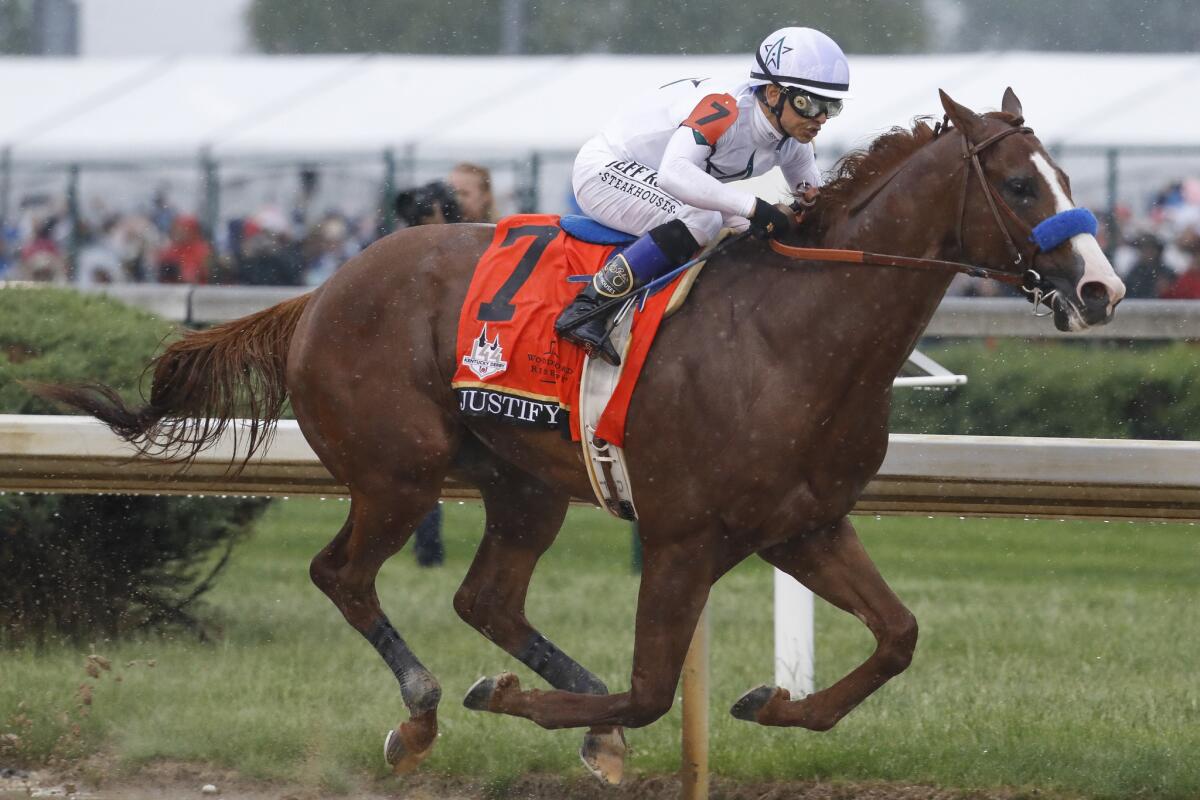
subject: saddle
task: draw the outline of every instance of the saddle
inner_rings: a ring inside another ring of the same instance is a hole
[[[696,278],[702,262],[652,296],[632,301],[618,313],[612,341],[622,354],[622,367],[616,368],[587,356],[581,348],[556,338],[553,321],[584,284],[619,248],[637,238],[584,217],[560,217],[553,215],[516,215],[499,221],[492,242],[476,266],[459,319],[456,356],[457,368],[451,381],[462,415],[490,417],[521,425],[557,429],[582,444],[596,497],[611,513],[626,519],[636,519],[623,452],[625,421],[632,394],[660,322],[680,307]]]

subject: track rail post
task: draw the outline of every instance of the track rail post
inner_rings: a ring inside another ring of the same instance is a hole
[[[699,619],[684,664],[682,678],[683,687],[682,718],[682,753],[681,766],[682,800],[706,800],[709,796],[708,746],[709,742],[709,642],[710,625],[707,604]]]

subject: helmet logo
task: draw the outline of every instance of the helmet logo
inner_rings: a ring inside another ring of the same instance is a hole
[[[782,55],[793,50],[793,48],[784,46],[785,37],[781,37],[773,42],[765,44],[763,47],[765,51],[764,60],[765,65],[770,69],[778,70],[780,67],[780,62]]]

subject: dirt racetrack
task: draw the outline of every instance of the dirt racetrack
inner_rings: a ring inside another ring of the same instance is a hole
[[[588,778],[569,779],[557,776],[531,775],[503,785],[485,785],[458,778],[426,774],[331,790],[297,784],[263,782],[242,778],[232,773],[191,764],[157,764],[144,767],[132,774],[114,774],[92,762],[76,774],[4,769],[0,777],[0,800],[35,797],[59,797],[80,800],[180,800],[198,798],[221,800],[315,800],[332,796],[360,800],[580,800],[678,800],[680,784],[675,777],[639,777],[611,790]],[[968,791],[943,789],[929,786],[883,783],[776,782],[748,783],[717,779],[711,787],[711,800],[1017,800],[1021,798],[1067,799],[1061,795],[1048,794],[1035,789]],[[206,783],[216,788],[216,793],[203,793]]]

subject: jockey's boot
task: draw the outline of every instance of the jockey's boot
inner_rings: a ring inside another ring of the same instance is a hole
[[[597,356],[615,366],[620,365],[620,358],[608,337],[608,322],[616,308],[586,317],[601,305],[629,294],[634,288],[633,273],[626,255],[622,253],[610,259],[559,316],[555,324],[555,331],[562,338],[585,348],[590,356]]]
[[[601,305],[624,296],[687,261],[700,246],[681,220],[673,220],[649,231],[612,258],[596,273],[592,280],[561,313],[555,324],[555,331],[562,338],[585,348],[590,356],[598,357],[615,366],[620,365],[620,358],[608,337],[608,323],[618,304],[608,311],[586,318],[588,314]]]

